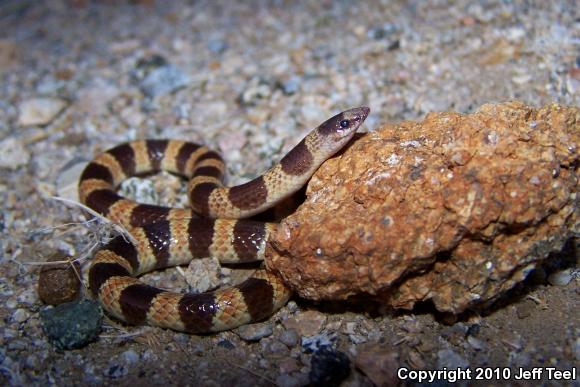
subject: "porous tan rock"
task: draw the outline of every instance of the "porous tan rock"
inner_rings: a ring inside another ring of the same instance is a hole
[[[439,311],[458,313],[477,304],[490,301],[525,278],[526,274],[578,231],[578,170],[580,135],[580,109],[552,104],[538,109],[517,102],[484,105],[475,113],[467,115],[450,112],[429,114],[422,122],[407,122],[385,125],[360,137],[341,155],[326,162],[312,178],[307,190],[307,200],[296,212],[281,223],[268,246],[267,266],[279,275],[303,298],[342,300],[360,294],[372,294],[394,308],[412,308],[416,302],[431,300]]]

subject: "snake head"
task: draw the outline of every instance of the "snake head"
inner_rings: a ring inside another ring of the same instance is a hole
[[[367,107],[358,107],[342,112],[327,120],[318,127],[319,134],[323,136],[332,136],[338,138],[346,137],[353,134],[364,121],[367,117],[371,109]]]
[[[329,119],[316,128],[321,141],[326,142],[329,149],[327,150],[336,152],[349,141],[357,130],[367,117],[370,111],[369,107],[358,107],[340,113]]]

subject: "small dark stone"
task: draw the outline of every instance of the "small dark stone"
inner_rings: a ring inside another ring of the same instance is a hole
[[[473,324],[469,326],[465,334],[466,338],[468,336],[475,336],[479,334],[481,327],[481,325],[477,324]]]
[[[62,304],[54,308],[45,309],[40,312],[40,317],[42,324],[43,331],[48,338],[52,345],[61,350],[80,348],[95,340],[100,332],[102,323],[102,310],[97,302],[89,300],[80,300],[80,301]]]
[[[132,74],[135,76],[143,78],[146,75],[152,70],[161,67],[165,66],[169,64],[167,60],[163,56],[156,54],[154,54],[149,56],[139,59],[136,64],[136,70],[140,71],[144,74]]]
[[[231,341],[226,339],[221,339],[217,344],[217,346],[225,348],[230,350],[235,348],[235,346]]]
[[[372,39],[377,40],[381,40],[386,38],[398,31],[397,25],[389,24],[388,23],[381,26],[376,26],[372,28],[367,32],[367,36]]]
[[[335,351],[328,347],[322,347],[316,352],[314,354],[311,360],[311,369],[309,375],[309,381],[312,386],[338,386],[347,378],[350,373],[350,361],[346,354],[339,351]]]
[[[38,282],[38,291],[39,297],[44,303],[52,305],[57,305],[75,300],[78,296],[81,282],[79,277],[81,272],[79,264],[75,262],[74,264],[69,263],[57,264],[43,267],[40,272]],[[65,254],[61,252],[56,252],[47,259],[47,262],[67,261],[70,258]]]
[[[280,341],[287,346],[291,348],[297,345],[300,339],[300,338],[295,329],[290,329],[283,331],[279,338]]]
[[[128,374],[128,369],[121,365],[113,365],[103,372],[108,377],[112,379],[118,379]]]

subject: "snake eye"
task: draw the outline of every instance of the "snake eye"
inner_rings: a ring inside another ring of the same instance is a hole
[[[341,120],[340,123],[340,127],[342,128],[346,128],[348,127],[350,123],[349,120]]]

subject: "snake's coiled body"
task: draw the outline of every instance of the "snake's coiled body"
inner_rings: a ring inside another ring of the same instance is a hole
[[[217,257],[223,264],[263,260],[266,242],[274,224],[241,219],[261,212],[275,205],[302,187],[321,164],[345,145],[352,137],[369,113],[369,108],[361,107],[342,112],[323,123],[311,132],[277,164],[259,177],[247,183],[233,187],[223,187],[224,162],[217,153],[194,143],[172,140],[144,140],[122,144],[99,155],[85,169],[79,181],[79,195],[82,202],[113,221],[121,224],[131,232],[135,242],[131,243],[120,235],[96,254],[89,272],[89,287],[109,314],[130,324],[144,323],[186,332],[199,333],[227,330],[246,323],[263,319],[285,304],[291,293],[278,278],[263,269],[259,269],[243,283],[229,288],[201,294],[184,294],[166,291],[145,284],[134,277],[151,270],[188,263],[193,258]],[[164,170],[190,179],[188,191],[192,209],[170,208],[136,203],[117,194],[115,190],[120,182],[131,176],[154,172]]]

